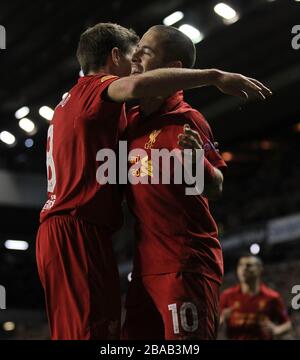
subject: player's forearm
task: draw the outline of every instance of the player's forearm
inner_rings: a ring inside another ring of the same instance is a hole
[[[204,195],[210,200],[215,200],[219,198],[221,196],[223,188],[223,175],[221,171],[210,164],[207,159],[205,159],[204,164]]]
[[[277,336],[281,336],[292,330],[292,326],[290,321],[288,321],[280,325],[277,325],[274,330],[274,335]]]
[[[219,71],[215,69],[199,70],[175,68],[164,68],[154,70],[138,75],[125,77],[114,82],[108,87],[108,94],[111,99],[115,101],[125,101],[129,100],[160,96],[167,96],[179,90],[191,89],[197,87],[214,85],[219,75]]]
[[[222,328],[223,329],[224,324],[225,326],[225,321],[224,316],[221,315],[219,321],[219,332]]]
[[[139,76],[139,80],[135,89],[134,95],[138,98],[158,96],[167,96],[179,90],[191,89],[193,88],[213,85],[218,75],[218,70],[212,69],[201,70],[174,68],[164,68],[162,69],[158,69],[144,73]]]

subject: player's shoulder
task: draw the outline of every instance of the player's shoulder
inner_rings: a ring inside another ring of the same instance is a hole
[[[108,81],[117,80],[119,77],[115,75],[103,75],[103,74],[99,76],[100,85],[101,84],[102,84]]]
[[[186,123],[190,124],[193,127],[200,128],[202,131],[209,132],[210,134],[211,130],[210,126],[208,123],[204,115],[198,110],[197,110],[191,106],[187,103],[183,101],[180,105],[180,107],[173,112],[169,113],[169,115],[172,115],[173,121],[176,121],[181,124]]]
[[[203,114],[198,110],[197,110],[191,106],[191,105],[184,101],[183,100],[175,110],[170,112],[169,114],[174,115],[176,115],[188,118],[194,118],[200,121],[206,121],[206,120]]]
[[[222,297],[233,296],[231,295],[236,294],[240,292],[240,287],[239,285],[235,285],[235,286],[230,287],[224,290],[221,295]]]
[[[119,79],[119,77],[115,75],[111,74],[105,74],[101,73],[103,74],[88,75],[80,78],[78,82],[78,85],[82,85],[86,87],[88,86],[99,87],[105,87],[111,83],[112,82]]]
[[[209,132],[211,132],[211,130],[210,126],[205,117],[200,111],[192,107],[188,104],[187,105],[186,110],[184,114],[187,119],[188,119],[198,127]]]
[[[265,296],[271,299],[279,299],[281,296],[276,290],[272,289],[264,284],[262,284],[261,287],[261,293]]]
[[[98,74],[100,75],[95,75],[92,81],[93,86],[94,86],[100,90],[100,91],[108,88],[109,85],[113,82],[119,79],[119,77],[115,75],[109,74]]]
[[[107,104],[108,103],[110,107],[114,108],[115,106],[119,108],[119,103],[113,101],[109,98],[107,90],[111,84],[115,81],[119,79],[119,77],[115,75],[111,74],[99,74],[92,76],[92,81],[88,84],[86,93],[89,97],[89,94],[96,94],[97,98],[102,100],[101,101]],[[89,88],[88,90],[88,86],[90,86]]]

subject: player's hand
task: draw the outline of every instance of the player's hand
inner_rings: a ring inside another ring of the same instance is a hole
[[[183,128],[183,133],[179,134],[178,137],[178,145],[182,147],[182,149],[194,149],[192,150],[202,149],[203,145],[203,142],[198,132],[194,130],[191,129],[189,124],[185,124]]]
[[[232,308],[225,308],[222,312],[220,318],[220,323],[222,323],[222,324],[227,322],[227,321],[231,315],[233,310]]]
[[[183,133],[179,134],[178,137],[178,144],[182,149],[182,150],[186,149],[190,149],[193,150],[193,163],[196,159],[194,150],[198,150],[203,148],[203,142],[198,132],[194,130],[192,130],[188,124],[185,124],[183,128]]]
[[[272,95],[272,91],[260,82],[258,80],[236,73],[225,72],[218,70],[218,74],[213,84],[222,92],[225,94],[247,99],[251,97],[259,98],[264,100],[268,97]]]
[[[268,319],[266,319],[262,321],[261,320],[260,324],[262,331],[266,333],[271,335],[272,336],[276,335],[276,331],[277,327],[273,322]]]

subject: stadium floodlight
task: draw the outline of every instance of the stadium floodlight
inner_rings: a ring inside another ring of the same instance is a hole
[[[219,15],[221,17],[226,20],[230,20],[236,18],[237,16],[237,12],[232,8],[228,5],[224,3],[218,3],[214,8],[215,13]]]
[[[22,107],[15,112],[15,116],[18,120],[22,118],[27,116],[28,115],[30,111],[29,107],[25,106]]]
[[[22,118],[19,122],[19,127],[25,131],[26,132],[30,134],[31,133],[35,130],[35,126],[34,122],[27,118]]]
[[[250,253],[254,255],[256,255],[260,253],[260,245],[256,243],[253,243],[250,247]]]
[[[51,121],[53,116],[54,110],[47,106],[42,106],[39,110],[39,114],[44,118],[49,121]]]
[[[25,147],[30,148],[34,145],[34,143],[33,139],[29,138],[27,139],[26,139],[24,143]]]
[[[190,38],[193,42],[195,44],[199,43],[202,39],[203,41],[204,36],[199,30],[192,26],[188,24],[185,24],[181,26],[178,29]]]
[[[7,321],[3,323],[3,330],[8,332],[11,331],[15,330],[15,323],[10,321]]]
[[[8,145],[13,145],[16,141],[16,139],[14,135],[7,131],[2,131],[0,134],[0,140]]]
[[[11,250],[23,250],[23,251],[27,250],[29,246],[28,242],[19,240],[6,240],[4,244],[5,248]]]
[[[183,12],[179,11],[177,11],[164,18],[163,20],[163,24],[167,26],[170,26],[176,23],[181,20],[184,16]]]

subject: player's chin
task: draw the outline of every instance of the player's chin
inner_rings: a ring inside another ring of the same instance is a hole
[[[135,75],[142,74],[144,72],[142,67],[141,66],[137,66],[133,65],[131,68],[131,75]]]
[[[131,70],[131,75],[138,75],[144,73],[141,71],[137,70],[133,70],[132,72]]]

